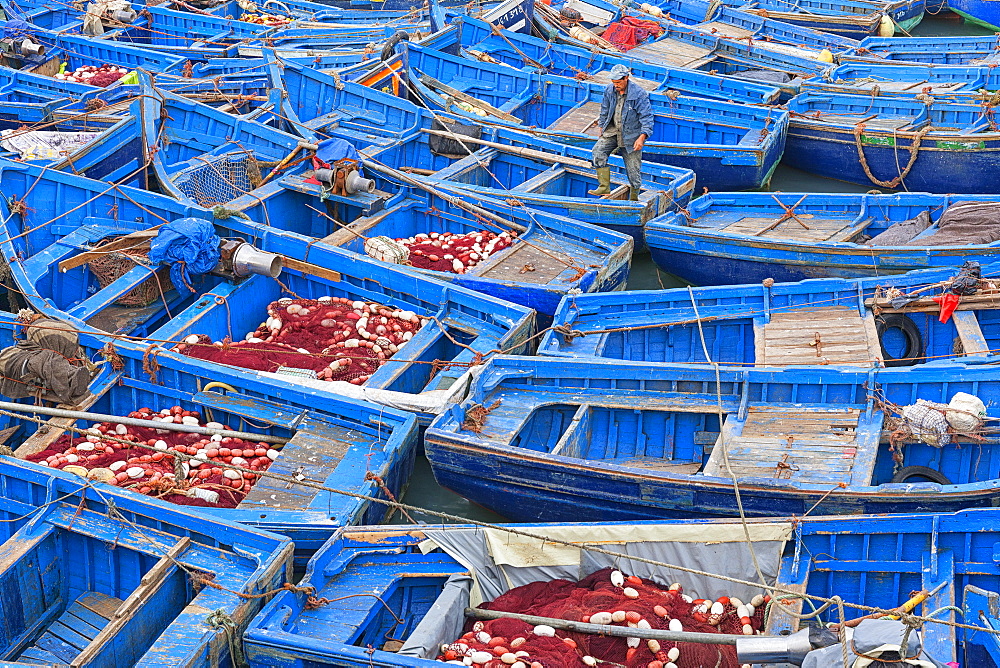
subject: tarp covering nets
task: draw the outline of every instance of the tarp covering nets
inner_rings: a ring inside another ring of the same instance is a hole
[[[937,228],[929,234],[921,234],[931,226],[931,220],[929,212],[920,212],[915,218],[894,224],[866,243],[870,246],[904,245],[909,246],[945,246],[983,244],[989,244],[1000,240],[1000,202],[960,202],[951,205],[942,213],[937,223]]]
[[[624,17],[621,21],[615,22],[608,25],[601,37],[606,40],[622,51],[627,51],[639,45],[650,37],[657,37],[664,32],[664,28],[654,21],[645,20],[632,17]]]
[[[150,427],[127,426],[110,422],[99,423],[88,429],[87,436],[62,435],[44,451],[28,456],[28,460],[159,498],[178,504],[225,508],[235,508],[258,479],[258,473],[227,470],[217,464],[223,463],[263,472],[279,454],[266,443],[246,441],[242,439],[156,429],[157,420],[229,429],[220,423],[201,423],[201,414],[175,406],[157,411],[143,407],[125,417],[150,420]],[[197,458],[176,457],[177,453]],[[135,447],[119,441],[135,442]]]
[[[766,598],[760,594],[747,604],[735,598],[722,597],[717,601],[689,598],[678,583],[668,586],[606,567],[576,582],[562,579],[534,582],[511,590],[490,602],[482,604],[481,608],[559,619],[634,628],[749,635],[759,632],[763,625]],[[459,661],[470,655],[473,662],[492,668],[522,663],[523,668],[571,668],[609,664],[640,668],[663,668],[671,663],[678,668],[713,666],[720,668],[740,668],[734,646],[671,642],[594,635],[554,629],[548,625],[534,626],[519,619],[501,619],[475,622],[460,639],[442,647],[441,661]]]
[[[377,303],[356,301],[346,298],[322,297],[318,299],[284,298],[268,304],[266,321],[239,342],[214,341],[206,335],[190,335],[175,349],[196,358],[252,370],[275,372],[281,369],[303,370],[315,374],[316,378],[329,381],[339,380],[361,385],[427,322],[413,312],[384,306]]]

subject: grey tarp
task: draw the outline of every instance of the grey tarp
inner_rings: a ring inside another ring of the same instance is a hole
[[[439,654],[440,644],[461,636],[465,619],[461,614],[444,614],[444,610],[464,609],[495,598],[513,588],[533,582],[560,578],[578,580],[600,569],[613,566],[627,573],[653,579],[666,585],[676,581],[683,583],[685,592],[693,597],[716,598],[722,595],[736,596],[748,600],[762,590],[712,578],[631,561],[630,555],[751,581],[759,580],[740,524],[720,523],[708,525],[595,525],[531,527],[530,532],[576,543],[598,544],[603,548],[624,555],[620,557],[530,539],[491,529],[469,528],[429,528],[424,532],[428,540],[427,549],[438,547],[469,569],[476,580],[453,579],[442,593],[429,613],[407,640],[400,653],[431,658]],[[784,543],[790,535],[790,525],[786,523],[748,524],[754,544],[754,550],[766,581],[771,585],[775,580]]]
[[[897,246],[905,244],[932,225],[932,221],[929,212],[923,210],[915,218],[895,223],[865,243],[868,246]]]
[[[946,668],[945,664],[939,662],[927,656],[922,650],[919,633],[912,630],[907,639],[906,655],[911,659],[904,661],[890,661],[897,657],[906,627],[899,621],[870,619],[861,622],[856,628],[847,630],[848,638],[848,654],[849,668],[918,668]],[[844,668],[842,647],[839,643],[808,653],[801,668]],[[885,661],[873,661],[865,657],[883,657]],[[858,654],[865,655],[859,658]]]
[[[989,244],[1000,240],[1000,202],[960,202],[951,205],[943,212],[937,223],[937,229],[928,235],[914,238],[930,226],[930,212],[921,212],[915,218],[892,225],[883,232],[866,243],[870,246],[948,246],[982,244]]]
[[[90,377],[89,370],[78,362],[83,359],[83,353],[79,346],[77,335],[68,324],[50,319],[43,318],[33,321],[27,329],[26,339],[0,351],[0,394],[13,399],[47,395],[52,395],[64,404],[73,404],[86,395]]]

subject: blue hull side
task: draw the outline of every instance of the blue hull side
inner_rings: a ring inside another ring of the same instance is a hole
[[[903,183],[908,191],[942,193],[1000,193],[1000,182],[994,176],[1000,168],[1000,141],[991,133],[992,140],[979,140],[973,135],[965,135],[964,141],[956,136],[955,141],[925,139],[920,146],[913,166],[904,176]],[[860,159],[854,133],[841,130],[817,130],[793,125],[789,130],[785,158],[786,164],[821,176],[863,185],[879,186],[868,177]],[[860,139],[868,169],[879,180],[890,181],[904,171],[910,157],[911,138],[907,137],[894,138],[891,133],[864,132]]]
[[[516,522],[549,521],[613,521],[647,519],[689,518],[738,515],[738,509],[732,485],[720,478],[705,478],[705,482],[679,482],[642,476],[640,470],[618,467],[614,470],[558,463],[538,457],[524,456],[524,450],[513,453],[452,447],[435,441],[433,434],[425,434],[425,451],[438,482],[445,487]],[[993,498],[1000,498],[1000,488],[976,494],[941,495],[938,485],[930,484],[925,494],[909,489],[904,500],[891,492],[868,496],[832,494],[822,501],[816,512],[828,514],[943,512],[990,505]],[[802,515],[818,501],[821,494],[779,490],[742,482],[740,487],[743,506],[747,516],[781,516]]]

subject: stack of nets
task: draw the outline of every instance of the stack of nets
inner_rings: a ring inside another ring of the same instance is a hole
[[[408,238],[391,240],[404,249],[398,256],[408,259],[410,265],[417,268],[451,273],[462,274],[511,245],[518,233],[514,232],[505,232],[498,234],[484,230],[465,234],[445,233],[420,233]],[[377,259],[390,261],[386,248],[372,242],[385,237],[375,237],[365,244],[366,253]]]
[[[207,158],[199,158],[201,164],[186,170],[174,180],[174,185],[200,206],[207,208],[223,205],[248,193],[261,185],[263,179],[262,170],[269,171],[279,163],[260,161],[251,152],[235,152],[229,154]]]
[[[268,319],[238,343],[214,342],[206,335],[191,335],[175,349],[196,358],[253,370],[273,372],[283,368],[305,370],[315,373],[318,379],[330,381],[345,381],[360,385],[415,334],[426,321],[413,312],[344,298],[322,297],[316,300],[283,298],[268,305]]]
[[[718,601],[694,600],[684,594],[679,584],[667,586],[607,568],[596,572],[578,582],[559,579],[546,582],[537,582],[513,589],[481,607],[492,610],[567,620],[645,629],[748,635],[759,633],[763,627],[766,596],[757,596],[748,604],[731,597],[722,597]],[[438,660],[461,664],[466,657],[485,668],[572,668],[605,665],[616,665],[631,668],[740,668],[734,646],[673,642],[592,635],[553,629],[548,626],[535,626],[519,620],[503,618],[473,624],[461,638],[444,646]]]
[[[101,290],[123,276],[136,266],[150,267],[147,249],[136,248],[105,253],[88,262],[88,267],[96,278]],[[128,307],[142,307],[163,299],[163,295],[174,288],[169,276],[169,271],[165,266],[151,273],[149,278],[117,300],[118,305]],[[100,250],[100,245],[95,250]]]
[[[175,406],[155,412],[146,407],[131,413],[126,417],[150,420],[152,427],[140,427],[104,422],[89,428],[86,436],[63,435],[44,451],[28,456],[31,461],[179,504],[223,508],[235,508],[259,478],[259,473],[267,469],[279,453],[264,442],[251,442],[241,439],[156,429],[157,420],[223,429],[230,428],[214,421],[203,425],[200,413]],[[220,462],[252,470],[245,472],[223,469]],[[141,444],[149,447],[124,445],[120,440]],[[178,453],[194,457],[176,457]]]

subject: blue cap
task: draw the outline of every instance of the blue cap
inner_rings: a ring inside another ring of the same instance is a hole
[[[630,69],[624,65],[619,63],[613,66],[610,72],[610,80],[617,81],[625,78],[630,75]]]

